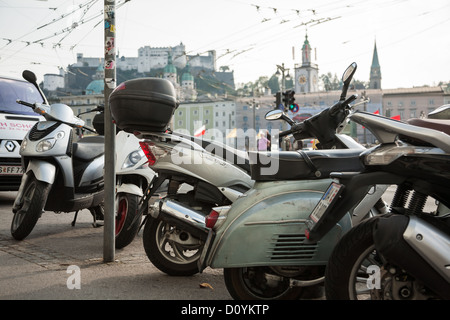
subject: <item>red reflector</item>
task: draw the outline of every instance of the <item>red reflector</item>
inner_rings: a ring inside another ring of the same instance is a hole
[[[305,235],[308,240],[310,236],[310,234],[309,229],[305,229]]]
[[[147,143],[143,142],[139,142],[140,145],[142,149],[148,160],[148,164],[151,166],[155,164],[156,163],[156,159],[149,147]]]
[[[207,228],[213,228],[217,221],[219,216],[219,213],[213,210],[212,210],[209,215],[208,214],[205,218],[205,224]]]

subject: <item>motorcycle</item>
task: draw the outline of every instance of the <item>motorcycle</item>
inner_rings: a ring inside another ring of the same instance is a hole
[[[361,160],[364,164],[364,169],[360,174],[341,173],[337,172],[332,175],[334,180],[330,187],[330,194],[337,195],[323,200],[327,205],[326,209],[318,209],[307,219],[309,243],[315,243],[324,237],[332,227],[349,208],[358,204],[365,192],[377,183],[387,184],[395,186],[396,190],[388,213],[367,220],[353,228],[340,240],[330,257],[326,271],[325,287],[327,299],[366,299],[389,300],[438,299],[450,299],[450,217],[449,213],[450,201],[448,197],[450,193],[450,120],[437,120],[450,109],[446,107],[428,117],[436,119],[414,119],[406,123],[359,111],[354,112],[351,116],[352,120],[364,126],[376,136],[380,144],[361,154]],[[439,205],[435,210],[424,209],[427,199],[438,201]]]
[[[353,148],[345,149],[343,136],[339,133],[347,119],[349,104],[356,99],[355,94],[346,99],[348,87],[357,67],[355,63],[348,67],[343,76],[343,87],[339,102],[318,114],[299,123],[291,123],[291,129],[280,133],[280,138],[292,133],[296,140],[314,137],[320,141],[319,150],[306,151],[256,152],[248,154],[252,163],[251,172],[255,182],[254,187],[239,198],[229,207],[214,208],[204,221],[209,229],[208,237],[199,261],[199,269],[210,268],[224,268],[224,277],[226,286],[233,299],[297,299],[323,283],[325,267],[332,250],[344,233],[369,214],[378,214],[383,208],[378,206],[383,188],[367,195],[363,204],[340,218],[319,243],[307,244],[304,233],[306,220],[330,184],[330,173],[337,170],[355,172],[362,170],[358,155],[366,149],[353,141]],[[282,111],[273,110],[265,116],[269,119],[284,118]]]
[[[71,108],[63,104],[46,105],[18,100],[17,103],[30,107],[37,113],[44,117],[46,121],[40,121],[28,132],[21,145],[20,151],[24,172],[21,182],[12,210],[14,214],[11,225],[11,235],[18,240],[22,240],[30,234],[44,210],[59,212],[70,212],[88,208],[94,219],[95,226],[97,219],[103,219],[103,209],[102,205],[104,188],[103,177],[104,137],[85,137],[74,143],[73,128],[79,128],[95,131],[84,125],[84,121],[74,115]],[[35,74],[30,71],[26,70],[22,73],[24,78],[35,86],[44,98],[44,95],[37,84]]]

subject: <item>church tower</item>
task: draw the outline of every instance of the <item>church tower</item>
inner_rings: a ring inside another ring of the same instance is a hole
[[[370,73],[369,89],[381,89],[381,72],[378,57],[376,43],[375,41],[373,56],[371,68]]]
[[[318,65],[312,62],[311,50],[312,52],[311,46],[308,40],[308,36],[306,34],[305,39],[302,48],[302,63],[300,66],[296,65],[295,70],[295,93],[301,93],[318,92]]]

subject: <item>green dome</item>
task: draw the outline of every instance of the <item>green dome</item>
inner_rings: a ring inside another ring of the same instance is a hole
[[[99,79],[100,80],[95,80],[90,83],[86,88],[86,95],[89,95],[102,94],[104,90],[104,81]]]
[[[176,75],[177,71],[175,67],[172,63],[172,58],[170,54],[168,58],[168,62],[167,64],[164,68],[164,73],[175,73]]]
[[[181,80],[184,81],[194,81],[194,78],[192,74],[188,73],[183,73],[182,78]]]

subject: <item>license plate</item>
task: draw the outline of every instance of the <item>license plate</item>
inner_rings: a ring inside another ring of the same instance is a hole
[[[343,189],[343,185],[342,185],[333,181],[318,203],[311,213],[307,222],[307,227],[311,230],[314,226],[322,217],[327,210],[332,208],[333,205],[338,198],[338,194],[339,195]]]
[[[22,166],[11,166],[4,165],[0,166],[0,175],[22,175],[23,173],[23,171]]]

